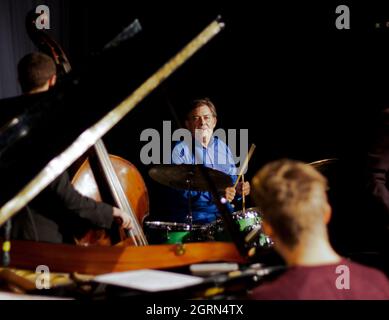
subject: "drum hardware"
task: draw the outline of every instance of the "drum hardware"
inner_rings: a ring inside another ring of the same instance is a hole
[[[192,205],[191,200],[191,185],[192,179],[188,178],[186,180],[187,184],[188,198],[188,211],[187,220],[191,231],[193,224]],[[190,176],[192,177],[194,176],[194,172],[189,172]]]
[[[180,256],[184,255],[186,251],[185,246],[186,245],[179,243],[181,244],[177,244],[175,248],[175,252],[176,256]]]

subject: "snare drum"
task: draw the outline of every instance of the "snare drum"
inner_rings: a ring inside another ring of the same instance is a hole
[[[173,244],[189,242],[194,242],[207,241],[208,229],[206,225],[180,223],[176,222],[150,221],[147,221],[143,224],[145,224],[146,233],[149,239],[149,243],[160,243]]]

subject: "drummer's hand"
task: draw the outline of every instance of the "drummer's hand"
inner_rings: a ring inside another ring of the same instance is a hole
[[[115,219],[123,228],[127,229],[131,229],[132,227],[132,223],[129,215],[125,212],[119,209],[120,208],[113,207],[113,215]]]
[[[233,201],[235,197],[236,191],[234,187],[227,187],[225,190],[225,197],[227,201],[231,202]]]
[[[237,193],[240,195],[248,196],[250,193],[250,185],[248,181],[244,182],[244,184],[240,181],[237,186]]]

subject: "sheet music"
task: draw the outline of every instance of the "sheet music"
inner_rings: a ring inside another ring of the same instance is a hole
[[[8,292],[6,292],[0,291],[0,300],[75,300],[72,298],[55,297],[36,295],[23,294],[19,294]]]
[[[110,284],[130,288],[144,291],[153,292],[183,288],[189,286],[198,284],[204,281],[203,278],[193,276],[170,272],[144,269],[144,270],[131,271],[111,273],[98,276],[93,280],[101,283]]]

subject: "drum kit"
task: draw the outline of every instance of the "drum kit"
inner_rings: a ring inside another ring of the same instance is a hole
[[[203,170],[205,170],[207,176],[211,178],[218,191],[222,191],[227,187],[231,186],[231,178],[222,172],[197,165],[180,164],[182,165],[158,165],[149,170],[149,174],[155,181],[166,186],[177,189],[195,191],[209,191],[209,183],[204,177]],[[149,234],[157,234],[158,242],[168,243],[172,244],[189,242],[210,241],[229,241],[234,240],[229,237],[222,219],[218,218],[215,222],[207,224],[193,224],[191,217],[191,205],[189,199],[189,223],[156,221],[145,221],[145,227]],[[244,242],[248,248],[271,248],[274,244],[272,239],[264,233],[262,226],[263,216],[258,207],[254,207],[245,209],[245,205],[243,201],[243,210],[233,212],[232,215],[233,220],[239,229],[239,233],[244,237]],[[331,158],[307,163],[322,172],[339,160]],[[251,154],[246,158],[246,166],[255,147],[249,150]],[[242,181],[244,176],[240,173],[238,179],[242,175]]]
[[[222,219],[218,218],[216,221],[208,224],[193,224],[189,218],[189,223],[157,221],[144,221],[146,234],[152,235],[154,241],[168,243],[172,244],[190,242],[215,241],[232,241],[227,233]],[[227,187],[232,185],[230,176],[222,172],[210,168],[204,167],[200,168],[199,165],[191,165],[183,164],[181,165],[157,165],[150,169],[149,174],[153,180],[166,186],[177,189],[196,191],[210,191],[208,185],[201,170],[206,170],[207,175],[211,178],[218,191],[222,191]],[[268,248],[272,246],[274,242],[262,231],[262,221],[263,217],[258,208],[250,208],[238,211],[232,213],[233,220],[239,228],[240,233],[242,234],[248,247],[259,247]]]

